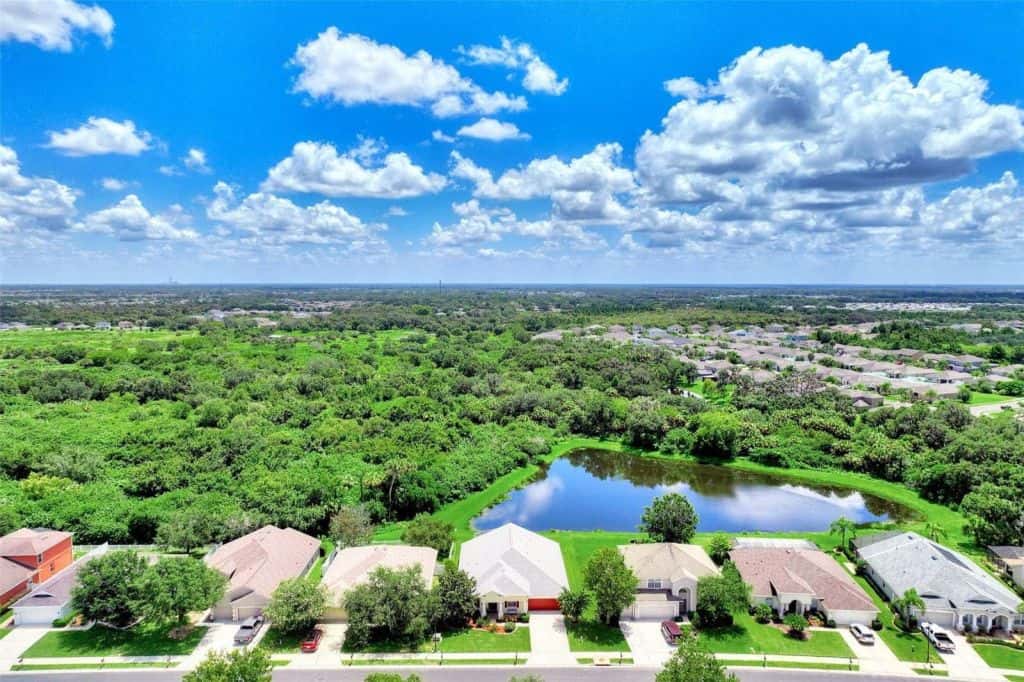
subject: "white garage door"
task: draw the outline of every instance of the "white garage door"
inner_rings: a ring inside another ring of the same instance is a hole
[[[678,606],[677,602],[662,601],[637,601],[627,610],[628,614],[622,617],[638,620],[657,620],[659,621],[674,618],[678,613]]]

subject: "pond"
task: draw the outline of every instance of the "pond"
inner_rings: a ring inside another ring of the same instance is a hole
[[[735,470],[727,467],[656,459],[597,449],[575,450],[544,468],[534,480],[476,518],[472,525],[483,531],[511,522],[532,530],[585,530],[636,531],[644,509],[655,498],[669,492],[681,493],[690,500],[699,515],[699,531],[826,531],[833,520],[843,515],[857,523],[912,518],[914,512],[894,502],[849,489],[795,483],[783,477]]]

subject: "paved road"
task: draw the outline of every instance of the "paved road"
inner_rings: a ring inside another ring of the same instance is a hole
[[[374,670],[361,669],[323,670],[278,669],[274,674],[274,682],[362,682],[368,673],[393,670],[404,675],[415,672],[426,682],[506,682],[510,676],[531,674],[539,676],[546,682],[588,682],[595,680],[622,682],[652,682],[657,668],[596,668],[592,667],[548,668],[519,666],[515,668],[491,666],[484,668],[449,667],[424,669],[405,666],[395,669],[374,666]],[[146,682],[179,682],[183,672],[152,670],[122,670],[106,672],[73,672],[1,673],[0,679],[13,682],[49,682],[65,679],[69,682],[130,682],[137,679]],[[912,682],[916,677],[786,669],[736,669],[736,674],[742,682]],[[950,680],[967,678],[944,678]]]

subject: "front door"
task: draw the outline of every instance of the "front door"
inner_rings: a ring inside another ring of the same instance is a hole
[[[498,611],[498,602],[488,602],[486,606],[486,613],[489,615],[497,615]]]

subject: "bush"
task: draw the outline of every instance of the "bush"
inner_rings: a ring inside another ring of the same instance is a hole
[[[518,615],[518,622],[525,624],[528,624],[530,620],[530,616],[529,613],[523,613]]]
[[[795,638],[801,638],[808,625],[807,619],[798,614],[789,614],[784,617],[783,622],[788,629],[788,634]]]
[[[755,606],[752,614],[756,622],[763,624],[767,624],[772,618],[773,614],[773,609],[768,604],[762,603]]]
[[[836,628],[837,625],[835,620],[831,618],[828,618],[825,624],[826,628]]]
[[[516,629],[517,625],[514,621],[505,623],[504,628],[504,632],[509,633],[513,633]]]
[[[880,631],[883,629],[884,625],[880,618],[876,617],[871,622],[871,628],[876,631]]]

